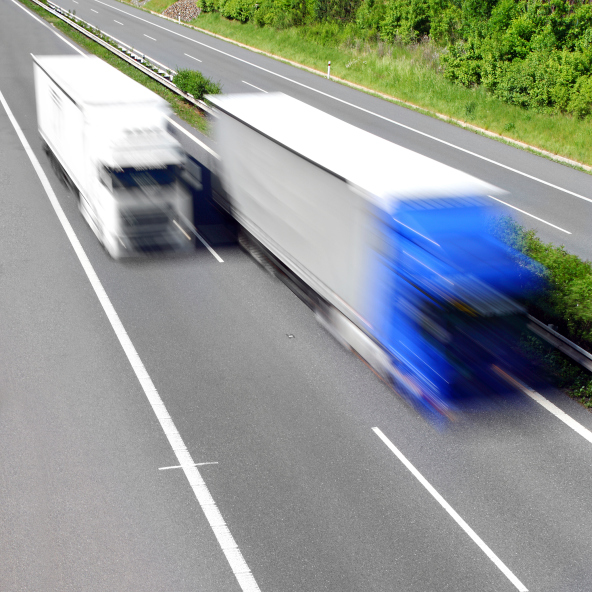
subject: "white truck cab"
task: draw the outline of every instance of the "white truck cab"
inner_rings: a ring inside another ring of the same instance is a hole
[[[191,236],[186,227],[192,217],[190,197],[179,177],[186,158],[181,146],[167,131],[168,104],[155,94],[96,57],[76,56],[34,56],[38,125],[46,149],[56,168],[74,189],[78,197],[81,213],[109,254],[116,259],[144,251],[192,248]]]

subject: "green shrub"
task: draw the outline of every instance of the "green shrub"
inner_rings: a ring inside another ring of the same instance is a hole
[[[592,350],[592,263],[567,252],[563,246],[559,247],[541,241],[533,230],[526,230],[510,218],[505,218],[499,222],[496,228],[497,235],[514,249],[542,265],[542,268],[534,268],[535,273],[543,275],[547,283],[547,289],[529,298],[526,304],[530,311],[542,321],[556,325],[561,333],[585,349]]]
[[[203,100],[205,94],[218,94],[222,92],[221,85],[211,80],[198,71],[185,69],[180,69],[173,79],[173,83],[179,87],[183,91],[192,95],[196,99]]]
[[[446,51],[441,53],[439,63],[447,79],[468,87],[482,85],[502,101],[541,113],[567,113],[579,118],[592,117],[592,6],[588,0],[504,0],[259,0],[198,0],[203,12],[217,11],[224,17],[242,22],[253,21],[261,27],[270,26],[279,29],[298,27],[299,35],[320,45],[336,47],[347,42],[352,46],[370,40],[394,43],[410,44],[428,38],[434,43],[446,46]]]

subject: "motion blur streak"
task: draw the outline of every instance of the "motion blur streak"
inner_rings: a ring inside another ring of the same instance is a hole
[[[187,250],[193,247],[193,240],[177,220],[192,219],[189,193],[183,174],[186,158],[181,146],[167,131],[167,119],[171,111],[166,101],[96,57],[76,56],[33,56],[39,131],[46,151],[59,177],[70,186],[78,198],[80,211],[107,252],[115,259],[147,251]]]
[[[354,350],[405,399],[427,417],[439,420],[515,391],[514,386],[493,370],[494,365],[511,375],[523,375],[527,366],[517,348],[525,323],[524,312],[514,299],[535,285],[535,274],[528,270],[531,263],[496,239],[491,230],[493,220],[503,212],[489,200],[491,195],[504,195],[498,188],[377,137],[281,93],[209,96],[218,111],[215,131],[220,159],[217,170],[223,186],[216,198],[243,226],[241,244],[266,266],[282,276],[313,309],[321,323],[345,346]]]

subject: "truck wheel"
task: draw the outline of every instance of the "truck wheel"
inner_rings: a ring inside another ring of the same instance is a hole
[[[270,259],[266,256],[265,252],[255,241],[251,240],[249,233],[243,229],[239,229],[238,241],[241,248],[246,252],[260,265],[269,273],[274,277],[278,277],[278,272]]]

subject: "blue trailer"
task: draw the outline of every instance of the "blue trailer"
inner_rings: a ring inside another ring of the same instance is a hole
[[[209,96],[217,111],[215,131],[220,160],[217,172],[223,187],[217,199],[242,226],[241,243],[264,265],[281,276],[313,308],[320,322],[344,345],[366,360],[377,374],[417,408],[448,416],[480,397],[507,391],[509,384],[503,377],[520,371],[519,336],[525,316],[516,301],[528,280],[527,262],[492,235],[492,222],[502,213],[493,197],[503,194],[498,188],[364,131],[281,93]]]

